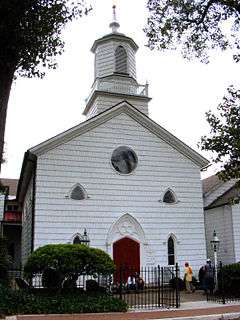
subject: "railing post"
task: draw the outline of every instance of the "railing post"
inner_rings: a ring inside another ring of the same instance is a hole
[[[145,94],[148,98],[149,84],[146,80],[145,89]]]
[[[157,269],[157,274],[158,274],[157,278],[158,292],[157,290],[158,294],[158,307],[160,307],[160,292],[161,294],[160,285],[160,267],[158,264]]]
[[[164,304],[164,269],[165,268],[161,267],[161,305],[163,308]]]
[[[222,263],[220,260],[219,267],[220,283],[221,287],[222,303],[224,304],[226,303],[225,298],[224,282],[223,273],[222,267]]]
[[[179,270],[178,263],[176,263],[176,308],[179,308],[180,306],[180,298],[179,291],[180,293],[179,286]]]
[[[122,300],[122,268],[121,266],[119,270],[120,274],[120,280],[119,295],[119,299]]]

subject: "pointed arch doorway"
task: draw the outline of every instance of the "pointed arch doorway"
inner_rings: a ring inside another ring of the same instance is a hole
[[[125,237],[113,243],[113,259],[116,266],[116,270],[120,270],[120,268],[124,268],[125,272],[124,271],[125,275],[124,278],[128,277],[130,273],[135,272],[139,272],[140,270],[140,243],[128,237]]]

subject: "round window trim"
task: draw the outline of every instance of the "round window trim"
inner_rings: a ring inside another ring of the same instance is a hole
[[[111,158],[111,162],[112,166],[117,173],[122,174],[129,174],[133,172],[136,168],[138,163],[138,158],[136,154],[133,150],[132,148],[125,146],[118,146],[113,152]]]

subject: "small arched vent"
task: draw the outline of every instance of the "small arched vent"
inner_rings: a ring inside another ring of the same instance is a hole
[[[172,190],[167,190],[164,195],[163,198],[163,202],[171,204],[176,203],[176,199],[174,194]]]
[[[76,185],[72,190],[70,196],[71,199],[76,200],[82,200],[86,198],[86,193],[83,187],[79,185]]]
[[[81,244],[81,242],[82,244],[81,239],[79,235],[76,235],[73,240],[73,244]]]
[[[126,74],[128,73],[127,66],[127,55],[126,51],[123,46],[118,46],[115,51],[115,71],[118,73],[122,73]]]

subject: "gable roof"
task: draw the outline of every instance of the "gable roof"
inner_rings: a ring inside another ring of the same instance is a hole
[[[96,127],[117,116],[122,113],[126,114],[146,128],[160,138],[184,155],[190,159],[196,164],[200,167],[204,167],[208,164],[208,160],[207,160],[198,153],[184,143],[166,130],[148,117],[133,106],[127,101],[122,101],[116,105],[91,118],[68,130],[52,138],[47,140],[32,148],[29,151],[37,156],[42,154],[62,144],[67,142],[80,135],[86,132],[91,130]]]
[[[16,196],[18,183],[18,179],[12,179],[4,178],[0,178],[1,184],[4,186],[9,188],[9,195],[12,196]]]
[[[209,177],[202,180],[203,193],[203,195],[207,195],[208,193],[213,191],[214,190],[220,185],[224,183],[224,182],[219,179],[218,176],[219,175],[213,175]]]
[[[116,105],[91,118],[68,130],[64,132],[59,134],[52,138],[45,141],[30,149],[29,152],[37,156],[43,154],[48,151],[62,144],[67,142],[80,135],[100,125],[122,113],[126,114],[136,121],[151,132],[188,158],[194,163],[201,168],[207,166],[209,162],[202,156],[184,143],[166,130],[148,117],[133,106],[127,101],[122,101]]]
[[[217,174],[212,176],[211,176],[203,180],[202,179],[203,192],[204,204],[204,208],[207,209],[222,205],[229,203],[229,201],[238,195],[239,195],[239,190],[237,190],[235,186],[237,181],[236,179],[232,179],[228,181],[224,181],[220,180]]]

